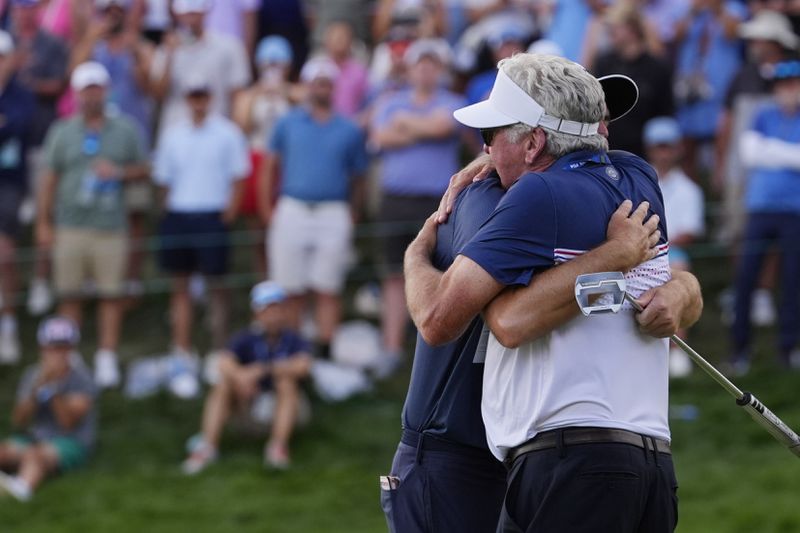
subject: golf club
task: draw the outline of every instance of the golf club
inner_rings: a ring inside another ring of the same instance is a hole
[[[669,338],[677,345],[704,371],[736,399],[737,405],[744,408],[756,422],[764,428],[777,440],[783,444],[795,455],[800,457],[800,437],[751,393],[742,391],[686,343],[675,334]],[[623,302],[628,301],[638,313],[644,310],[626,290],[626,281],[623,272],[605,272],[577,276],[575,284],[575,298],[584,316],[606,313],[617,313],[621,310]]]

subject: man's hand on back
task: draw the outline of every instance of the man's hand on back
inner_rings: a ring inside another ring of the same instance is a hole
[[[449,185],[441,201],[437,214],[437,221],[442,224],[446,222],[454,207],[456,199],[461,191],[471,183],[485,179],[494,169],[494,165],[489,154],[482,154],[470,163],[463,169],[451,177]]]

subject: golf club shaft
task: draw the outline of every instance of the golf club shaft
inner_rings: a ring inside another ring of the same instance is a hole
[[[676,335],[672,335],[670,339],[677,345],[699,366],[711,377],[736,399],[737,405],[743,407],[757,423],[763,427],[777,440],[787,446],[792,453],[800,458],[800,437],[778,417],[753,395],[748,392],[743,392],[685,342]],[[624,297],[638,313],[643,311],[642,307],[629,293],[625,292]]]

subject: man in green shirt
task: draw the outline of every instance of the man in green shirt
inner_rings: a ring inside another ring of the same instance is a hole
[[[116,352],[119,336],[122,311],[120,299],[123,289],[128,243],[126,213],[123,201],[123,181],[148,178],[149,168],[135,125],[126,117],[105,111],[106,91],[110,78],[106,68],[95,62],[88,62],[76,67],[71,79],[71,85],[78,98],[79,112],[76,116],[56,122],[47,134],[44,147],[46,168],[38,198],[36,234],[40,245],[53,247],[54,283],[60,299],[59,313],[80,323],[82,302],[85,297],[84,282],[89,279],[93,280],[100,302],[98,308],[99,348],[95,356],[95,379],[99,387],[118,386],[120,378]]]

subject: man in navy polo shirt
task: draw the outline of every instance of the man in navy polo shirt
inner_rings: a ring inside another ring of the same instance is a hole
[[[466,328],[459,338],[443,346],[433,347],[419,337],[409,390],[403,414],[403,437],[392,465],[392,475],[382,478],[382,502],[391,531],[493,531],[497,522],[505,488],[505,470],[488,452],[484,429],[479,412],[483,366],[474,362],[482,334],[483,322],[478,316]],[[547,321],[549,296],[556,291],[571,293],[575,277],[580,272],[625,269],[638,263],[649,251],[648,240],[657,223],[657,217],[642,225],[647,206],[642,206],[628,219],[632,204],[626,201],[618,210],[608,226],[609,242],[565,265],[542,275],[526,289],[510,293],[511,301],[519,302],[523,319],[519,324],[510,324],[510,332],[526,339],[554,326]],[[432,261],[436,268],[444,269],[451,265],[458,253],[488,218],[505,191],[496,176],[471,186],[457,198],[453,213],[447,223],[438,228]],[[666,317],[661,302],[657,301],[641,320],[643,331],[659,336],[676,316]],[[609,101],[610,120],[623,115],[635,102],[635,89],[625,102]],[[668,294],[691,292],[692,280],[680,278],[663,289]],[[629,87],[619,87],[620,79],[600,80],[606,90],[615,90],[617,97]]]
[[[297,416],[299,401],[299,382],[309,374],[311,363],[308,344],[298,333],[287,326],[286,292],[275,282],[265,281],[253,286],[250,296],[253,324],[233,337],[219,361],[220,378],[206,399],[203,415],[201,435],[192,439],[192,451],[183,464],[183,471],[189,475],[198,473],[216,460],[222,431],[234,408],[247,410],[260,390],[275,390],[276,403],[270,438],[264,449],[265,465],[281,469],[289,467],[289,441]]]
[[[406,254],[409,307],[424,339],[436,344],[459,337],[486,305],[485,316],[492,331],[486,343],[482,407],[490,451],[512,468],[499,531],[635,531],[638,523],[653,525],[648,531],[672,530],[676,519],[673,502],[676,485],[669,450],[666,417],[667,341],[643,336],[635,325],[658,337],[697,319],[700,309],[699,290],[692,279],[671,290],[665,285],[670,275],[665,256],[666,233],[661,219],[658,246],[645,255],[646,262],[629,271],[629,288],[646,308],[634,321],[611,315],[602,320],[579,318],[572,290],[576,274],[601,270],[628,270],[616,253],[605,264],[592,261],[580,266],[606,238],[606,227],[626,197],[664,214],[657,180],[651,168],[631,154],[605,152],[607,145],[601,129],[606,107],[600,85],[580,65],[552,56],[521,54],[502,62],[490,100],[455,114],[465,124],[483,128],[484,139],[503,184],[511,188],[492,215],[443,275],[430,260],[437,239],[432,216]],[[585,477],[590,462],[602,472],[636,471],[635,482],[616,490],[594,490],[608,483],[608,476]],[[547,292],[535,292],[538,282],[557,281]],[[501,293],[506,286],[530,286]],[[531,309],[547,308],[531,316]],[[567,497],[550,499],[557,492]]]

